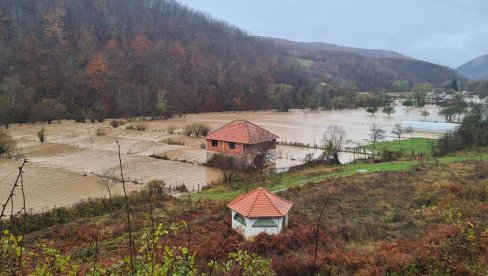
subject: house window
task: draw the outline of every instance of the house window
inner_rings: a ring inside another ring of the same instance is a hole
[[[235,149],[236,148],[236,144],[233,142],[229,142],[229,149]]]
[[[244,217],[238,213],[236,213],[233,218],[236,221],[245,226],[246,226],[246,223]]]
[[[263,228],[278,227],[274,220],[270,218],[261,218],[257,220],[256,221],[252,226],[254,228]]]
[[[217,147],[218,145],[218,141],[216,140],[211,140],[212,147]]]

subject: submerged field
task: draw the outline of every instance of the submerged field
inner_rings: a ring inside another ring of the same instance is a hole
[[[347,132],[348,146],[355,146],[369,143],[368,136],[370,124],[375,122],[387,131],[388,140],[395,139],[389,132],[395,124],[405,119],[421,119],[420,110],[397,107],[397,112],[390,117],[383,114],[369,115],[364,109],[333,111],[305,112],[301,110],[294,110],[284,113],[263,111],[257,112],[233,112],[192,114],[167,120],[145,121],[146,130],[142,131],[128,129],[124,126],[112,128],[109,120],[103,123],[79,123],[64,121],[60,124],[11,126],[8,131],[18,143],[18,155],[29,159],[29,164],[26,170],[26,185],[29,185],[28,197],[32,199],[30,208],[36,212],[58,206],[69,206],[79,201],[93,197],[107,197],[109,194],[107,186],[107,179],[115,178],[108,185],[115,195],[121,192],[116,140],[120,142],[124,171],[130,190],[141,190],[150,180],[163,180],[169,188],[184,184],[189,191],[195,191],[211,183],[219,182],[221,172],[201,165],[206,161],[206,152],[202,146],[203,138],[187,137],[179,134],[186,125],[197,122],[209,125],[212,131],[232,120],[239,119],[250,120],[277,134],[282,142],[297,142],[311,146],[320,145],[323,133],[332,123],[342,126]],[[279,145],[277,151],[277,168],[285,170],[293,166],[301,164],[308,153],[312,153],[317,158],[322,152],[318,149]],[[3,160],[0,169],[0,179],[6,177],[5,181],[0,184],[0,200],[4,200],[15,175],[9,175],[21,161]],[[46,143],[40,143],[36,134],[44,126],[46,133]],[[342,162],[351,162],[354,157],[351,153],[340,156]],[[413,133],[413,137],[437,137],[427,133]],[[425,108],[433,114],[438,114],[434,105]],[[169,127],[175,128],[175,134],[168,134]],[[431,115],[431,120],[441,120],[437,115]],[[169,160],[150,158],[151,154]]]

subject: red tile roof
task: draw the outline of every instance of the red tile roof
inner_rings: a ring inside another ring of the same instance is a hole
[[[272,133],[248,121],[242,120],[235,120],[208,134],[206,138],[208,140],[215,140],[222,141],[239,143],[244,144],[256,144],[273,140],[279,138],[279,137]]]
[[[227,206],[233,210],[244,216],[249,217],[278,217],[285,216],[293,205],[292,203],[268,191],[263,188],[259,188],[255,190],[243,195],[241,195],[228,204]]]

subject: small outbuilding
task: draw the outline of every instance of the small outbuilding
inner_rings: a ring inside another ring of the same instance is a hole
[[[276,149],[276,140],[278,136],[251,122],[243,120],[235,120],[208,134],[206,138],[207,160],[211,159],[216,154],[222,154],[245,159],[251,164],[257,156],[266,152]]]
[[[239,196],[227,205],[231,210],[232,228],[239,232],[247,239],[251,239],[261,233],[266,233],[271,235],[278,234],[288,227],[288,213],[293,205],[292,203],[270,192],[263,188],[259,188],[246,194]]]

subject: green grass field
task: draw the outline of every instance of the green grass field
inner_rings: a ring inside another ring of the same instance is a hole
[[[408,154],[412,153],[417,154],[422,153],[427,154],[431,153],[432,145],[436,141],[435,139],[421,138],[408,138],[408,139],[389,141],[380,142],[376,143],[376,150],[379,151],[386,150],[398,152],[399,151],[403,151]],[[374,145],[370,144],[363,147],[372,151]]]

